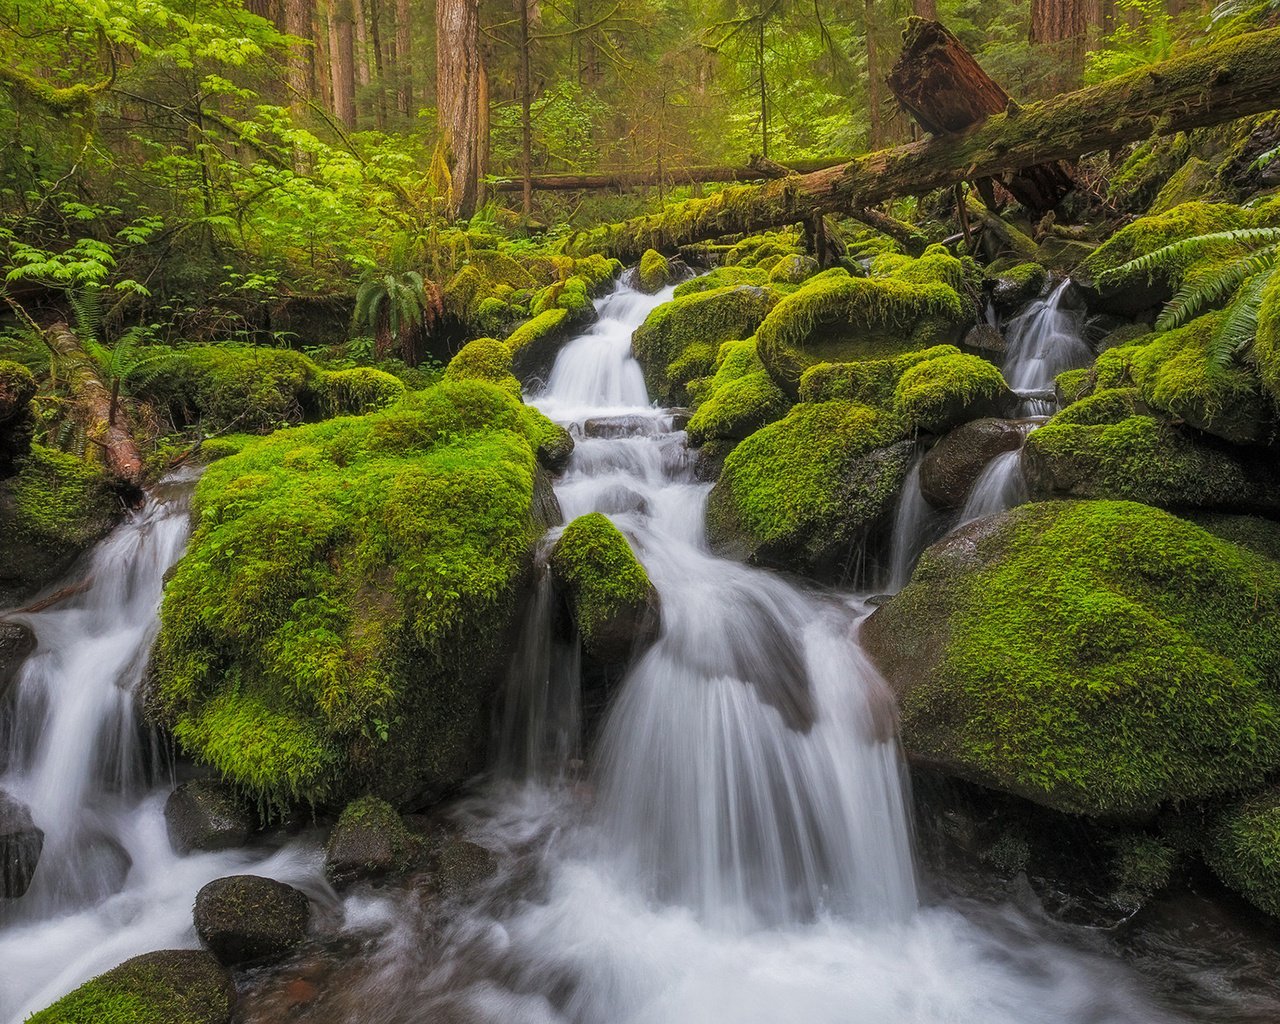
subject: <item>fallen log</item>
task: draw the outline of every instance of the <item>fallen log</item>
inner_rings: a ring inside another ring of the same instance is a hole
[[[886,82],[893,94],[924,130],[933,135],[947,135],[963,131],[1009,108],[1011,97],[987,73],[959,40],[939,22],[911,17],[905,30],[903,49]],[[1004,187],[1018,202],[1038,216],[1056,207],[1075,187],[1074,177],[1061,162],[1053,161],[1021,169],[1002,180]],[[995,206],[995,192],[988,177],[974,182],[987,205]]]
[[[672,253],[680,246],[737,232],[746,233],[803,222],[819,214],[864,209],[895,197],[924,194],[965,180],[1009,174],[1049,161],[1070,159],[1151,137],[1216,124],[1280,107],[1280,27],[1244,34],[1096,85],[1024,107],[1013,106],[966,131],[871,153],[834,168],[790,176],[756,186],[729,187],[707,198],[676,203],[660,213],[577,233],[566,241],[567,253],[606,252],[625,261],[636,261],[648,247]]]
[[[847,155],[796,161],[787,168],[755,158],[746,166],[705,165],[659,170],[626,170],[573,174],[547,174],[530,176],[531,189],[547,191],[581,191],[619,189],[663,185],[667,186],[709,183],[757,182],[791,172],[808,173],[846,163],[850,159]],[[489,187],[496,192],[521,192],[524,180],[515,178],[491,181]],[[781,167],[781,174],[775,169]]]
[[[46,344],[62,364],[71,392],[83,411],[87,438],[101,449],[107,470],[122,483],[133,489],[140,489],[143,481],[143,459],[124,416],[118,413],[118,393],[103,383],[93,362],[66,323],[58,322],[45,331]]]

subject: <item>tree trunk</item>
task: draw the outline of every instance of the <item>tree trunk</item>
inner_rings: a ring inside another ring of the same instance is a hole
[[[334,115],[346,127],[353,127],[355,123],[354,21],[351,8],[352,0],[332,0],[329,10],[329,45],[333,103],[332,107]]]
[[[1168,135],[1275,109],[1280,92],[1280,27],[1243,34],[1081,90],[1024,107],[1013,107],[959,134],[938,136],[860,157],[843,165],[754,186],[726,189],[708,198],[676,205],[656,214],[574,235],[565,246],[569,253],[605,252],[624,260],[636,260],[649,247],[672,253],[682,245],[727,235],[804,222],[819,213],[864,209],[895,197],[924,194],[968,179],[1009,175],[1047,161],[1066,160],[1149,138],[1154,133]]]
[[[372,80],[370,54],[369,29],[364,0],[350,0],[354,17],[355,39],[355,82],[358,87],[363,88],[368,86]]]
[[[101,450],[107,470],[120,481],[134,488],[140,488],[143,480],[143,459],[130,431],[127,417],[120,412],[112,391],[103,383],[94,364],[66,323],[59,322],[50,327],[46,333],[46,343],[59,359],[73,367],[68,382],[71,390],[87,417],[86,436]]]
[[[413,114],[414,93],[414,69],[412,39],[411,6],[410,0],[396,0],[395,16],[396,26],[395,36],[398,90],[397,97],[399,111],[405,118]]]
[[[868,87],[868,108],[869,116],[868,149],[877,149],[884,145],[883,100],[880,63],[875,38],[875,17],[874,0],[865,0],[864,9],[864,22]]]
[[[282,29],[288,35],[298,39],[290,49],[288,72],[288,83],[292,93],[290,104],[295,110],[308,100],[315,96],[315,51],[307,44],[313,40],[313,0],[282,0]]]
[[[769,155],[769,130],[768,91],[767,82],[765,36],[766,18],[762,15],[759,20],[757,38],[758,85],[759,95],[762,155],[767,159]]]
[[[936,21],[938,17],[937,4],[936,0],[913,0],[912,4],[913,14],[917,17],[932,21]]]
[[[480,49],[478,0],[438,0],[436,8],[437,40],[437,102],[441,139],[451,178],[449,209],[452,216],[465,218],[473,213],[479,202],[487,154],[487,83]]]
[[[889,88],[925,131],[937,136],[962,131],[1009,107],[1011,97],[988,75],[958,39],[938,22],[912,18],[904,35],[904,48],[888,79]],[[1055,207],[1074,187],[1074,179],[1064,166],[1056,162],[1024,169],[1004,183],[1009,193],[1038,216]],[[978,189],[990,206],[995,196],[988,181],[978,181]]]
[[[381,7],[380,0],[369,0],[369,22],[376,87],[375,107],[377,128],[385,129],[387,109],[384,69],[384,60],[381,30]]]
[[[1066,61],[1066,74],[1051,75],[1051,80],[1057,87],[1078,85],[1081,77],[1089,19],[1086,15],[1087,0],[1032,0],[1029,33],[1030,43],[1054,47],[1056,58]]]
[[[522,211],[527,218],[532,212],[532,138],[531,107],[532,101],[529,0],[516,0],[519,8],[519,87],[521,107],[521,135]]]

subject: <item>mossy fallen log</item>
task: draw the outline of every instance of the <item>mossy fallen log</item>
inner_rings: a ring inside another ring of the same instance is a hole
[[[575,234],[566,241],[566,251],[577,256],[599,251],[632,263],[648,248],[672,253],[681,246],[733,233],[753,233],[767,228],[803,222],[825,213],[862,209],[896,197],[922,194],[966,180],[1013,174],[1029,166],[1070,159],[1150,137],[1215,124],[1280,107],[1280,27],[1244,34],[1090,87],[1023,107],[1013,106],[968,130],[871,153],[839,166],[750,186],[729,187],[710,197],[673,205],[662,212]]]

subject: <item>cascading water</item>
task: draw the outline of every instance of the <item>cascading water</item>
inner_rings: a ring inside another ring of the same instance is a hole
[[[460,812],[472,839],[497,853],[504,867],[485,897],[448,910],[443,935],[392,898],[360,893],[348,899],[348,916],[376,951],[362,979],[343,979],[341,1003],[382,1024],[454,1018],[496,1024],[783,1024],[869,1024],[1150,1022],[1164,1019],[1116,966],[1051,942],[1039,926],[1010,909],[959,910],[919,905],[893,702],[855,639],[863,602],[805,591],[777,575],[716,558],[706,545],[702,514],[709,486],[700,482],[668,414],[650,407],[629,344],[631,331],[670,291],[647,298],[623,287],[602,302],[598,324],[562,350],[539,407],[578,434],[578,448],[556,490],[566,518],[603,509],[628,536],[660,593],[663,629],[622,683],[598,734],[588,774],[545,772],[546,757],[518,758],[539,772],[513,781],[509,768]],[[528,694],[508,703],[507,736],[557,738],[558,730],[526,726],[529,707],[546,720],[547,661],[521,653]],[[351,1018],[335,1007],[304,1019],[328,1024]]]
[[[1005,378],[1012,389],[1024,396],[1024,414],[1036,416],[1052,414],[1055,405],[1050,397],[1057,375],[1067,370],[1090,365],[1092,353],[1082,337],[1081,313],[1068,305],[1071,279],[1064,279],[1047,296],[1032,303],[1007,326],[1006,333],[1008,346],[1004,369]]]
[[[100,545],[83,573],[91,584],[85,592],[37,613],[10,616],[33,629],[39,645],[20,670],[9,706],[1,710],[0,753],[6,766],[0,786],[28,805],[46,840],[30,888],[19,900],[0,900],[0,1021],[17,1023],[84,980],[134,955],[152,950],[195,945],[190,908],[200,886],[216,877],[246,869],[300,881],[314,875],[315,855],[295,846],[268,857],[243,851],[180,858],[171,851],[162,811],[169,785],[154,786],[148,777],[158,759],[138,725],[134,698],[157,627],[163,575],[181,554],[188,534],[190,479],[164,483],[144,508]]]
[[[947,528],[949,517],[933,508],[925,498],[920,481],[924,453],[921,449],[914,457],[895,506],[890,544],[886,591],[892,594],[901,590],[909,581],[915,565],[923,551],[943,534]]]

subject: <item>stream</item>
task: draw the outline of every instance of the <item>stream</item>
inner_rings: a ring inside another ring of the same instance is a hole
[[[205,880],[246,870],[287,880],[330,909],[324,941],[274,974],[249,977],[239,1022],[447,1024],[799,1024],[1084,1024],[1275,1020],[1280,997],[1266,981],[1277,972],[1276,936],[1199,895],[1168,901],[1151,926],[1124,941],[1054,923],[1036,904],[932,880],[914,858],[910,796],[891,694],[858,644],[857,626],[871,608],[865,596],[810,589],[785,576],[716,557],[706,542],[703,512],[708,492],[670,412],[652,407],[629,346],[632,332],[672,289],[647,297],[624,285],[599,302],[599,321],[563,348],[536,406],[573,431],[578,447],[555,489],[566,519],[603,510],[629,538],[661,595],[662,633],[621,682],[583,752],[576,652],[552,638],[550,587],[544,583],[530,607],[508,680],[493,771],[452,813],[470,839],[493,852],[498,871],[479,893],[440,907],[399,888],[356,887],[340,904],[320,878],[318,839],[306,835],[241,851],[180,857],[170,852],[161,811],[171,772],[135,728],[132,699],[155,628],[162,576],[185,543],[189,482],[172,482],[94,553],[89,592],[48,612],[19,617],[36,631],[41,646],[24,667],[2,737],[8,766],[0,785],[31,803],[48,841],[32,892],[0,915],[0,1021],[15,1023],[89,976],[143,950],[195,944],[189,908]],[[918,550],[947,525],[904,490],[893,563],[894,588],[904,584]],[[1020,498],[1008,479],[983,484],[986,512]]]

